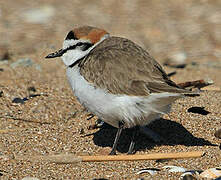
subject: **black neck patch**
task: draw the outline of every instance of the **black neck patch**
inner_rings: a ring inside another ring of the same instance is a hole
[[[80,60],[82,60],[86,57],[81,57],[83,58],[79,59],[72,64],[68,66],[68,67],[72,68],[76,65],[82,61]]]

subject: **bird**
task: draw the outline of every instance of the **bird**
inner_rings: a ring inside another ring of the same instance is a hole
[[[128,128],[132,130],[131,142],[127,153],[131,155],[134,151],[134,147],[139,129],[139,128],[149,124],[163,115],[170,112],[171,104],[178,99],[186,96],[199,95],[195,92],[191,91],[182,88],[170,79],[160,64],[145,50],[140,46],[128,39],[122,37],[112,36],[104,29],[86,25],[73,28],[67,35],[64,40],[62,49],[49,54],[44,58],[52,58],[61,57],[66,67],[66,75],[73,92],[78,101],[89,111],[108,124],[118,128],[110,155],[115,155],[117,147],[122,130]]]

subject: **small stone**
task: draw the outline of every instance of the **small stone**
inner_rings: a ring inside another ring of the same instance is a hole
[[[20,98],[14,98],[12,101],[12,103],[24,104],[24,100]]]
[[[204,171],[200,174],[200,177],[206,178],[213,179],[221,177],[221,168],[211,168],[209,169],[208,169]]]
[[[215,137],[221,139],[221,128],[219,129],[214,133]]]
[[[185,180],[197,180],[195,176],[194,178],[194,171],[193,173],[191,172],[184,172],[186,173],[182,174],[180,179]]]
[[[164,65],[177,68],[184,68],[186,65],[186,61],[187,57],[185,53],[184,52],[180,52],[175,54],[170,55],[166,61],[165,60]]]
[[[27,90],[31,92],[36,92],[36,90],[34,86],[30,86],[32,87],[28,87]]]
[[[34,64],[32,60],[28,58],[24,59],[20,59],[16,61],[11,64],[10,63],[10,67],[15,68],[19,66],[28,67],[32,66]]]
[[[137,174],[149,173],[149,174],[153,176],[154,175],[159,171],[161,170],[157,168],[145,168],[147,169],[142,169],[137,172]]]
[[[8,48],[4,46],[0,46],[0,61],[6,61],[10,59],[10,55],[8,51]]]
[[[3,91],[0,91],[0,97],[3,97]]]
[[[51,18],[53,17],[55,9],[51,6],[44,6],[42,7],[30,9],[25,11],[22,15],[24,18],[26,22],[38,24],[44,24],[50,21]]]
[[[42,71],[42,69],[40,65],[38,64],[34,64],[34,68],[39,71]]]
[[[164,166],[163,169],[165,169],[169,171],[170,172],[186,172],[187,170],[187,169],[182,167],[176,166],[174,166],[170,165],[172,166],[168,165],[166,166]]]
[[[80,134],[84,134],[85,132],[83,128],[81,128],[79,132]]]

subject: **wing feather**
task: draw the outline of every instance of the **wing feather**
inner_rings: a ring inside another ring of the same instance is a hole
[[[79,65],[80,67],[80,72],[88,82],[92,83],[95,87],[105,89],[109,92],[113,94],[124,94],[134,96],[146,96],[152,93],[168,92],[179,93],[191,93],[191,92],[180,88],[172,81],[169,78],[159,63],[158,63],[144,50],[139,46],[127,39],[116,37],[110,37],[99,44],[96,48],[91,51],[89,55],[82,60]]]

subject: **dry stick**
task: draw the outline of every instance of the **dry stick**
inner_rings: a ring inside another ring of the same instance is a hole
[[[46,122],[42,122],[29,120],[21,118],[17,118],[12,116],[0,116],[0,118],[5,119],[9,119],[23,121],[33,123],[46,124],[50,124],[52,123]]]
[[[47,155],[49,156],[15,156],[15,159],[19,160],[32,161],[47,161],[53,163],[64,164],[68,164],[80,162],[92,162],[111,161],[126,161],[145,160],[150,160],[169,159],[192,158],[201,157],[205,154],[201,151],[194,151],[193,152],[189,152],[169,153],[156,153],[150,154],[136,155],[138,154],[130,155],[107,155],[87,156],[78,156],[71,154]]]
[[[192,81],[188,81],[183,83],[180,83],[177,85],[183,88],[191,87],[195,88],[199,88],[199,89],[213,84],[213,81],[211,80],[205,80],[201,79],[201,80]]]

